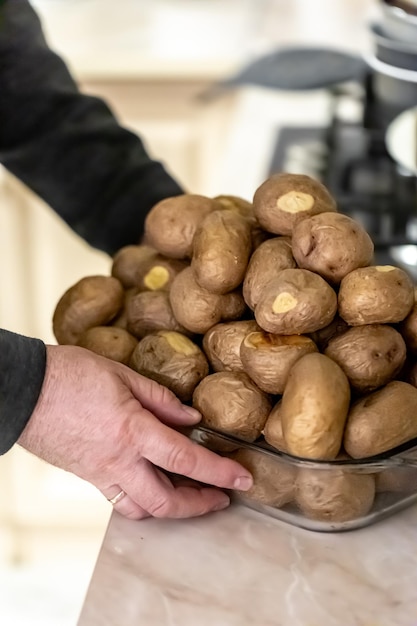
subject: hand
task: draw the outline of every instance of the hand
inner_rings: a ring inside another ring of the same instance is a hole
[[[47,346],[47,364],[45,378],[38,403],[18,443],[39,457],[92,483],[109,499],[122,490],[127,494],[113,506],[126,517],[137,519],[149,516],[162,517],[190,517],[225,508],[229,503],[229,497],[219,489],[189,482],[173,484],[163,470],[221,488],[249,489],[253,481],[247,470],[232,460],[223,458],[193,442],[174,428],[195,425],[202,416],[195,410],[182,404],[168,389],[120,364],[101,357],[85,349],[72,346]]]

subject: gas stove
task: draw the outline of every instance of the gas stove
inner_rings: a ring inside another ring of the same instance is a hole
[[[417,180],[416,175],[396,163],[388,153],[385,141],[386,130],[390,120],[386,110],[382,110],[372,95],[372,84],[369,76],[365,84],[351,84],[329,90],[331,106],[330,124],[326,126],[282,126],[278,132],[268,175],[282,171],[307,174],[321,180],[336,198],[339,210],[360,222],[372,237],[375,245],[375,262],[379,264],[393,264],[404,268],[417,281]]]

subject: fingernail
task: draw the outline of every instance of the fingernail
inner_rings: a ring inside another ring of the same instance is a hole
[[[234,488],[238,490],[245,491],[249,490],[252,486],[253,485],[253,481],[252,477],[248,476],[242,476],[238,478],[237,478],[234,483]]]
[[[229,497],[225,495],[224,498],[222,498],[212,510],[214,511],[218,511],[222,510],[226,508],[230,505],[230,499]]]
[[[202,417],[200,412],[193,408],[189,406],[183,404],[182,408],[184,412],[196,422],[200,421]]]

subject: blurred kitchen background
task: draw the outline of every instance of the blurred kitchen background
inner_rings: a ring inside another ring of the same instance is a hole
[[[209,195],[235,194],[250,200],[257,186],[274,171],[294,171],[322,178],[337,196],[341,209],[363,221],[377,243],[378,259],[405,263],[412,273],[417,262],[416,183],[415,173],[416,139],[415,113],[391,127],[399,114],[417,105],[417,1],[399,2],[400,8],[373,0],[35,0],[50,46],[64,57],[83,91],[104,97],[124,124],[140,134],[152,155],[161,160],[188,191]],[[17,447],[0,460],[0,624],[68,626],[75,625],[111,511],[110,505],[89,485],[34,458]],[[86,245],[46,206],[16,179],[0,168],[0,326],[54,343],[50,321],[57,301],[67,288],[86,275],[110,272],[110,259]],[[242,70],[261,58],[265,61],[242,75]],[[390,127],[392,137],[387,147],[386,135]]]

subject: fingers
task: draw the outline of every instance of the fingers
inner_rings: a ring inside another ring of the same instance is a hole
[[[182,404],[178,398],[169,389],[150,379],[128,371],[124,372],[128,377],[128,384],[133,394],[143,407],[153,414],[166,424],[173,425],[192,425],[198,423],[201,419],[201,414],[196,410],[191,407]]]
[[[155,465],[172,473],[191,478],[200,482],[223,488],[245,490],[249,489],[253,482],[250,473],[235,461],[221,457],[213,452],[193,442],[185,436],[160,423],[148,414],[148,419],[143,421],[140,450],[141,455]]]
[[[115,502],[111,503],[114,509],[127,518],[137,520],[149,517],[149,513],[146,511],[139,505],[128,495],[123,490],[124,494],[122,497],[117,497],[121,492],[120,486],[116,485],[112,486],[101,490],[101,491],[108,501],[115,500]]]
[[[183,485],[175,486],[169,481],[168,477],[143,459],[138,466],[138,472],[136,476],[131,476],[127,481],[123,483],[126,490],[135,502],[139,502],[141,507],[154,517],[169,518],[184,518],[200,516],[212,511],[216,511],[226,508],[230,503],[229,497],[221,491],[213,488],[207,487]]]

